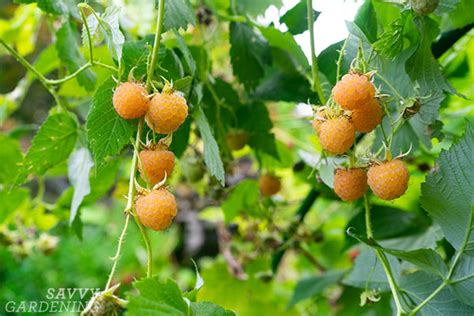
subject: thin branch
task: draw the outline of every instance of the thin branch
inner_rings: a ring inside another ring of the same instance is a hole
[[[322,89],[320,81],[319,74],[317,59],[315,51],[314,28],[314,18],[313,13],[312,0],[307,0],[307,13],[308,27],[310,38],[311,54],[312,66],[311,64],[312,80],[312,90],[318,94],[319,99],[322,104],[325,104],[327,101]]]
[[[161,35],[163,27],[164,13],[164,0],[159,0],[158,9],[157,20],[157,24],[156,28],[153,48],[149,64],[148,63],[147,78],[146,85],[148,90],[150,90],[156,64],[157,58],[160,45],[161,41]]]

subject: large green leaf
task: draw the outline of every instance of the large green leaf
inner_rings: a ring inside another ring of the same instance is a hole
[[[220,306],[217,305],[209,302],[192,302],[190,306],[191,310],[191,316],[233,316],[236,314],[231,311],[225,309]]]
[[[464,304],[457,300],[450,292],[447,288],[445,288],[430,300],[420,311],[420,315],[427,316],[437,316],[441,315],[445,316],[474,315],[474,308]],[[421,271],[402,276],[400,285],[403,290],[411,299],[415,304],[419,304],[425,299],[441,284],[442,280],[434,275]],[[414,306],[410,306],[412,309]]]
[[[259,29],[270,45],[270,46],[279,48],[287,52],[291,59],[292,59],[296,69],[303,73],[306,71],[309,66],[307,59],[304,53],[301,48],[296,42],[294,38],[291,34],[282,32],[277,29],[273,27],[260,27]]]
[[[247,89],[254,89],[257,85],[264,74],[265,65],[269,63],[271,58],[269,46],[266,40],[262,38],[259,34],[255,33],[250,25],[242,23],[233,23],[230,24],[230,41],[231,45],[230,54],[234,74]]]
[[[66,0],[16,0],[13,2],[20,3],[32,3],[36,2],[38,6],[42,11],[55,15],[61,15],[65,14],[69,12],[68,6],[65,1]]]
[[[273,5],[277,7],[278,9],[282,4],[282,0],[257,0],[259,1],[251,0],[238,0],[240,1],[236,1],[238,8],[241,12],[255,16],[257,16],[265,13],[265,11],[269,6]]]
[[[86,62],[79,49],[77,40],[78,34],[75,27],[69,22],[65,22],[57,32],[56,35],[57,39],[56,44],[56,48],[61,62],[65,64],[71,73],[77,70],[86,63]],[[96,75],[91,69],[87,69],[78,75],[77,78],[78,83],[89,91],[94,90],[96,81]]]
[[[77,211],[85,196],[87,196],[90,192],[89,174],[93,166],[93,161],[88,149],[84,148],[78,148],[70,157],[68,163],[68,178],[70,182],[74,188],[74,192],[71,205],[70,217],[69,221],[71,225],[77,215]]]
[[[98,88],[93,98],[91,110],[88,115],[86,125],[89,144],[91,150],[93,154],[96,165],[99,169],[103,166],[105,158],[119,153],[125,145],[129,143],[134,129],[130,123],[119,116],[116,112],[112,104],[113,90],[116,84],[112,79],[108,79]]]
[[[387,278],[382,265],[378,259],[373,249],[363,249],[357,257],[353,268],[349,274],[343,279],[343,284],[365,289],[365,288],[374,289],[382,291],[389,291],[389,286]],[[389,255],[387,256],[393,273],[396,279],[400,276],[400,265],[397,259]]]
[[[462,255],[459,260],[453,274],[451,278],[450,289],[453,294],[462,302],[470,306],[474,306],[474,299],[473,301],[474,293],[474,256],[470,256]]]
[[[181,292],[177,284],[173,280],[169,279],[165,282],[160,281],[157,276],[152,278],[148,278],[135,282],[134,286],[139,292],[139,296],[131,295],[129,297],[129,302],[127,305],[127,311],[126,315],[135,315],[140,316],[145,315],[154,316],[184,316],[188,315],[188,307],[182,296]]]
[[[402,260],[409,262],[414,265],[427,272],[431,273],[436,274],[441,277],[445,277],[448,273],[448,269],[441,256],[432,249],[419,249],[408,251],[395,249],[385,248],[380,245],[373,239],[369,239],[353,234],[349,229],[348,233],[353,237],[371,247],[375,249],[381,250],[385,253],[392,255]]]
[[[306,278],[298,282],[294,291],[291,301],[289,302],[289,306],[292,306],[300,301],[322,293],[328,287],[336,284],[344,275],[345,271],[336,271],[330,271],[317,276]]]
[[[308,29],[307,1],[299,1],[296,5],[285,13],[280,19],[280,23],[284,23],[288,28],[288,32],[295,35],[302,33]],[[320,12],[313,10],[313,21],[316,20],[320,13]]]
[[[74,147],[77,137],[77,123],[76,119],[72,114],[60,112],[49,116],[40,128],[33,140],[32,144],[25,157],[21,167],[22,174],[17,178],[19,183],[23,182],[27,174],[43,175],[46,171],[62,162],[68,158]]]
[[[371,43],[377,39],[377,21],[374,7],[371,0],[366,0],[360,8],[354,20],[354,22],[360,29]]]
[[[426,182],[422,184],[422,190],[421,203],[423,207],[433,219],[442,229],[448,241],[458,250],[465,244],[465,254],[474,255],[473,213],[474,199],[474,161],[473,157],[474,149],[474,134],[472,125],[468,125],[464,136],[458,143],[453,145],[448,151],[443,151],[437,161],[437,168],[426,178]]]
[[[0,165],[0,183],[4,184],[8,184],[13,183],[18,172],[18,164],[22,161],[23,157],[20,146],[18,141],[5,135],[0,134],[0,161],[2,162]]]
[[[211,175],[214,176],[224,187],[225,181],[225,174],[223,164],[219,152],[219,148],[217,143],[212,133],[207,119],[201,107],[199,107],[194,113],[194,118],[199,129],[204,145],[204,160],[207,167]]]
[[[415,53],[407,62],[406,69],[413,81],[417,81],[424,90],[446,91],[450,93],[459,95],[455,89],[451,86],[444,76],[438,63],[431,51],[431,46],[433,38],[437,35],[434,31],[436,23],[428,18],[416,17],[414,21],[420,33],[420,43]]]
[[[188,0],[172,0],[170,1],[165,1],[164,24],[165,30],[174,29],[178,30],[182,29],[186,30],[189,24],[195,25],[195,18],[193,10]]]
[[[249,146],[259,152],[263,152],[272,156],[278,158],[278,154],[275,141],[275,136],[271,131],[273,127],[273,124],[269,116],[268,108],[262,103],[254,103],[249,105],[244,105],[237,108],[237,112],[236,114],[239,121],[239,127],[247,131],[249,135]]]

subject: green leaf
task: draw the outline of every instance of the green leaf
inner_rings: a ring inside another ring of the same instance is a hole
[[[196,64],[190,51],[185,42],[183,37],[182,37],[178,31],[174,30],[173,32],[176,39],[178,43],[178,46],[183,55],[185,61],[189,72],[189,74],[194,75],[196,70]]]
[[[225,181],[225,174],[223,164],[221,158],[219,154],[219,148],[217,143],[212,133],[207,119],[201,107],[199,107],[194,113],[194,118],[199,129],[204,145],[204,160],[207,167],[211,175],[214,176],[224,187]]]
[[[375,14],[375,10],[371,0],[366,0],[359,9],[355,18],[354,22],[360,29],[371,43],[375,42],[377,38],[377,19]]]
[[[373,249],[363,249],[357,257],[355,261],[354,266],[350,273],[342,280],[344,284],[364,289],[374,289],[382,291],[389,291],[389,286],[387,278],[382,265],[378,259]],[[387,255],[393,273],[396,279],[400,276],[400,265],[397,259],[392,256]]]
[[[122,51],[125,39],[120,29],[119,19],[121,8],[117,6],[113,5],[106,8],[106,10],[101,14],[97,14],[100,21],[98,21],[96,16],[92,14],[87,18],[92,39],[93,38],[97,38],[97,31],[101,31],[109,49],[109,50],[116,60],[119,61],[122,59]],[[83,41],[88,47],[87,34],[86,29],[83,29],[82,36]]]
[[[262,103],[256,103],[248,105],[244,105],[237,108],[237,113],[236,113],[239,123],[239,128],[246,130],[249,135],[249,146],[258,151],[266,153],[276,158],[279,157],[276,146],[274,134],[271,131],[273,127],[273,124],[270,118],[267,107]]]
[[[373,239],[369,239],[356,235],[349,230],[348,229],[348,234],[353,237],[371,247],[375,249],[381,250],[384,252],[411,263],[423,270],[443,277],[448,274],[448,269],[446,265],[438,253],[431,249],[418,249],[410,251],[399,250],[395,249],[384,248]]]
[[[194,78],[190,76],[186,76],[186,77],[179,79],[173,82],[173,87],[174,89],[183,93],[187,96],[189,96],[191,91],[193,79]]]
[[[377,205],[373,205],[371,211],[371,218],[373,226],[373,233],[376,240],[391,238],[403,235],[418,228],[419,230],[427,227],[426,221],[414,212],[407,212],[395,207]],[[346,228],[352,228],[360,235],[365,235],[366,231],[365,222],[365,213],[362,211],[351,219]],[[397,225],[393,225],[393,223],[397,223]]]
[[[129,143],[134,129],[130,123],[119,116],[116,112],[112,104],[113,92],[116,83],[111,79],[107,79],[97,90],[92,101],[92,106],[87,118],[86,126],[90,149],[92,151],[97,168],[100,169],[103,165],[106,157],[115,155],[121,151],[123,147]]]
[[[135,282],[134,286],[139,292],[139,296],[130,295],[128,298],[127,311],[126,315],[132,316],[135,315],[140,316],[145,315],[154,316],[152,315],[161,316],[187,316],[188,311],[188,307],[182,296],[180,289],[173,280],[169,279],[165,282],[161,282],[156,276],[152,278],[148,278]]]
[[[249,215],[255,215],[255,211],[258,207],[259,191],[258,184],[255,180],[247,179],[242,181],[233,188],[229,194],[226,200],[221,205],[224,215],[226,222],[230,222],[237,216],[241,213],[245,213]]]
[[[77,137],[77,122],[75,117],[70,113],[58,113],[49,116],[40,128],[32,141],[32,145],[28,151],[22,163],[21,170],[21,174],[18,178],[17,183],[21,183],[26,179],[23,177],[29,174],[42,175],[49,169],[56,166],[68,158],[74,147]]]
[[[177,30],[181,29],[186,30],[189,24],[195,25],[195,18],[193,10],[188,0],[174,0],[170,1],[165,1],[164,24],[164,29],[167,30],[173,29]]]
[[[472,159],[474,150],[474,134],[472,124],[468,124],[464,137],[456,144],[452,145],[448,151],[443,151],[437,161],[437,166],[433,173],[429,174],[422,186],[421,204],[428,214],[442,229],[444,234],[449,242],[458,250],[465,244],[465,254],[474,255],[473,213],[474,199],[474,160]]]
[[[0,206],[1,204],[0,213],[0,225],[4,223],[8,219],[10,215],[14,213],[24,202],[28,200],[29,196],[29,190],[24,188],[16,188],[11,190],[5,189],[0,190]]]
[[[299,1],[296,5],[285,13],[280,19],[280,23],[284,23],[288,28],[288,32],[294,35],[300,34],[307,30],[308,26],[307,11],[307,1]],[[313,10],[313,22],[319,17],[320,12]]]
[[[64,0],[16,0],[13,2],[18,3],[25,3],[27,4],[36,2],[38,6],[42,11],[55,15],[62,15],[68,13],[68,7],[65,2]]]
[[[311,277],[298,281],[292,297],[290,303],[289,301],[289,306],[293,306],[300,301],[320,294],[326,289],[330,286],[335,285],[344,275],[345,271],[329,271],[320,275]]]
[[[414,303],[411,308],[420,303],[430,295],[441,284],[442,280],[434,275],[422,271],[418,271],[407,275],[401,278],[400,286],[408,295]],[[445,288],[430,300],[420,311],[420,315],[427,316],[436,315],[451,316],[464,315],[474,315],[474,308],[459,302],[450,292],[447,288]]]
[[[447,31],[456,29],[461,28],[470,24],[474,22],[474,17],[471,11],[472,7],[472,3],[471,0],[441,0],[438,8],[435,12],[437,15],[443,11],[445,12],[450,11],[449,14],[442,14],[442,22],[441,24],[443,31]],[[455,6],[454,10],[450,10]]]
[[[0,183],[5,184],[10,184],[15,182],[15,178],[19,170],[18,165],[23,159],[23,155],[21,151],[20,146],[18,141],[3,134],[0,134],[0,162],[1,160],[0,169]]]
[[[220,306],[217,305],[209,302],[192,302],[190,306],[192,312],[191,316],[233,316],[236,314],[231,311],[225,309]]]
[[[282,0],[257,0],[259,1],[251,0],[238,0],[240,1],[236,1],[239,11],[244,13],[245,14],[249,14],[254,16],[258,16],[259,15],[264,14],[267,8],[272,5],[277,7],[278,8],[282,6]]]
[[[449,288],[454,295],[462,302],[470,306],[474,306],[474,302],[472,298],[474,297],[474,256],[470,256],[462,255],[459,260],[452,276]]]
[[[60,59],[67,67],[70,73],[71,73],[77,70],[86,63],[86,62],[79,49],[77,41],[77,32],[74,26],[72,26],[70,22],[65,22],[57,32],[56,35],[57,39],[56,44],[56,49]],[[90,68],[81,73],[76,77],[79,84],[87,90],[90,91],[94,90],[96,81],[96,75]]]
[[[278,48],[283,50],[287,52],[292,61],[295,66],[296,70],[303,73],[309,68],[309,64],[307,59],[302,49],[296,42],[293,36],[288,33],[284,33],[273,27],[259,27],[259,29],[270,45],[270,46]]]
[[[461,96],[449,83],[444,76],[437,61],[433,55],[431,49],[432,39],[438,34],[432,34],[436,24],[434,21],[427,18],[415,17],[414,21],[420,33],[421,38],[419,46],[414,54],[406,63],[406,70],[413,81],[417,81],[420,85],[422,89],[427,90],[444,91]]]
[[[87,196],[90,192],[90,188],[89,177],[90,171],[93,166],[92,158],[89,152],[86,148],[78,148],[70,157],[68,163],[68,178],[70,182],[74,188],[74,192],[71,205],[70,216],[69,223],[72,224],[76,216],[77,211],[85,196]]]
[[[253,29],[247,24],[233,22],[230,25],[230,41],[231,45],[230,54],[234,74],[247,89],[252,90],[255,88],[264,74],[265,65],[269,64],[271,56],[268,43],[259,35],[255,33]]]

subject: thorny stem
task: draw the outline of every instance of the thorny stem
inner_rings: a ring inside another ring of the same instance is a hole
[[[342,66],[342,62],[344,54],[350,35],[345,39],[345,40],[342,47],[341,48],[337,62],[336,75],[336,83],[339,79]]]
[[[314,28],[314,20],[313,13],[312,0],[307,0],[307,12],[308,28],[310,36],[311,56],[312,63],[311,67],[312,75],[312,90],[318,94],[319,99],[322,104],[325,104],[327,101],[322,89],[318,72],[318,66],[317,59],[315,51]]]
[[[119,238],[117,247],[116,252],[113,258],[112,257],[113,263],[112,268],[109,274],[109,275],[105,288],[105,290],[107,290],[111,287],[111,283],[113,278],[113,276],[115,273],[116,267],[119,260],[123,243],[124,239],[128,226],[130,218],[130,215],[127,214],[123,228],[121,234]]]
[[[388,261],[383,251],[379,249],[375,249],[376,254],[383,267],[384,270],[387,277],[397,310],[397,315],[405,314],[405,312],[400,301],[398,290],[398,287],[396,283]],[[366,234],[369,239],[373,238],[373,234],[371,221],[370,214],[370,207],[367,194],[364,197],[365,216],[366,226]]]
[[[161,36],[164,17],[164,0],[159,0],[158,9],[157,19],[155,33],[154,43],[152,52],[150,62],[148,66],[147,77],[146,85],[148,90],[151,88],[151,85],[156,64],[156,62],[161,41]]]

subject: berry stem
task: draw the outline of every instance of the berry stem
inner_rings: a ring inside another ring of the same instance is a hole
[[[150,90],[153,77],[156,64],[156,62],[161,41],[161,34],[163,29],[164,11],[164,4],[165,0],[159,0],[158,7],[157,19],[155,33],[154,43],[152,51],[151,57],[148,64],[147,77],[146,86],[147,90]]]
[[[125,236],[126,232],[127,231],[130,218],[130,217],[129,213],[128,215],[127,213],[125,221],[121,234],[119,238],[117,247],[116,252],[113,258],[112,257],[113,263],[112,268],[110,273],[105,287],[105,291],[106,291],[111,287],[111,283],[116,270],[116,267],[120,257],[121,251]]]
[[[399,297],[398,288],[391,269],[390,264],[388,260],[383,251],[379,249],[375,249],[377,257],[382,265],[384,270],[392,293],[397,310],[397,315],[402,315],[406,313],[403,308]],[[373,239],[373,233],[370,214],[370,206],[367,193],[364,196],[365,217],[366,227],[366,234],[368,239]]]
[[[322,89],[318,72],[318,64],[316,55],[315,50],[314,27],[314,18],[313,13],[312,0],[307,0],[307,12],[308,28],[310,36],[311,56],[312,65],[311,63],[312,79],[312,90],[318,94],[319,100],[322,104],[326,104],[327,101]]]
[[[347,44],[350,37],[350,33],[347,38],[346,38],[340,51],[339,52],[339,56],[337,61],[336,76],[335,80],[336,82],[339,81],[342,66],[342,62]]]

